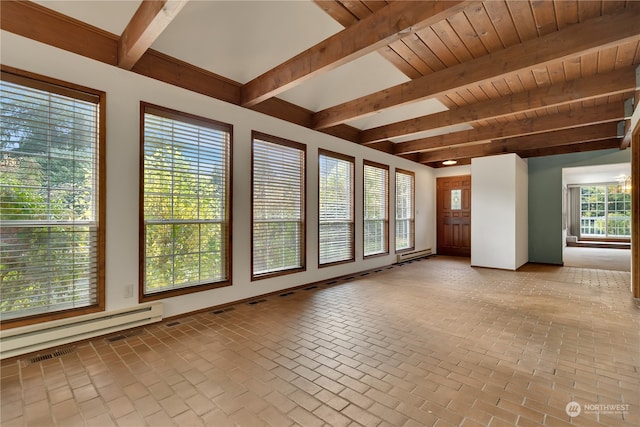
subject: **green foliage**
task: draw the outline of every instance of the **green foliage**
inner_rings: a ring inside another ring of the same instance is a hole
[[[320,163],[319,232],[319,250],[321,263],[327,263],[340,261],[348,259],[352,256],[353,240],[353,228],[354,224],[353,213],[353,163],[348,161],[322,155]]]
[[[387,213],[387,191],[388,171],[377,167],[372,167],[365,164],[364,173],[364,248],[364,254],[366,255],[382,253],[386,251],[386,241],[387,237],[386,233]]]
[[[606,236],[625,237],[630,236],[631,230],[631,196],[629,192],[624,191],[617,185],[600,185],[598,186],[587,186],[581,187],[581,234],[585,235]]]
[[[301,221],[295,220],[276,220],[274,221],[259,221],[254,223],[253,230],[254,236],[261,236],[254,240],[253,255],[254,253],[254,274],[259,274],[272,272],[278,270],[284,270],[296,268],[302,266],[302,260],[300,260],[303,225]]]
[[[3,223],[0,233],[0,312],[4,319],[58,309],[90,304],[92,297],[89,288],[89,269],[94,261],[93,251],[97,232],[89,222],[86,226],[69,225],[74,221],[82,220],[91,221],[93,217],[93,151],[95,147],[95,115],[90,115],[94,105],[41,91],[25,90],[19,86],[2,81],[0,116],[0,219]]]
[[[2,205],[0,216],[0,221],[17,220],[24,218],[33,219],[45,219],[47,214],[45,196],[39,187],[43,178],[41,168],[37,162],[29,158],[15,158],[5,153],[0,163],[0,198]],[[26,171],[21,173],[18,171]]]
[[[218,195],[224,195],[221,173],[204,174],[178,148],[162,143],[161,136],[145,133],[146,146],[144,157],[145,271],[145,292],[150,293],[197,284],[218,282],[226,277],[224,262],[225,237],[224,198]]]

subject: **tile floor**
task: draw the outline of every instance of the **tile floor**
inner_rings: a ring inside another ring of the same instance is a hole
[[[626,272],[529,265],[516,272],[471,268],[467,259],[434,257],[327,285],[268,298],[257,304],[239,304],[224,312],[208,312],[146,327],[113,342],[104,337],[76,345],[72,353],[33,364],[26,358],[2,362],[1,426],[25,426],[271,426],[564,426],[631,426],[640,424],[640,339],[639,335],[640,307],[628,291],[630,276]],[[566,406],[574,400],[582,413],[569,417]]]

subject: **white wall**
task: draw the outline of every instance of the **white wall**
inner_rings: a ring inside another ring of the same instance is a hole
[[[527,188],[526,163],[514,153],[473,159],[471,164],[472,178],[471,265],[475,266],[515,270],[527,261]]]
[[[443,177],[470,175],[471,173],[471,165],[461,165],[459,166],[452,166],[434,169],[434,174],[436,178]]]
[[[515,252],[516,250],[514,270],[528,262],[528,166],[527,161],[522,159],[516,155],[515,158],[516,186],[515,191],[515,213],[516,219],[515,242]]]
[[[390,191],[390,229],[394,229],[395,206],[393,202],[395,193],[394,167],[414,171],[416,179],[416,250],[431,247],[435,241],[433,231],[434,169],[390,155],[179,88],[2,31],[2,47],[0,58],[2,64],[106,92],[107,212],[106,239],[106,309],[111,310],[133,306],[139,303],[135,297],[125,298],[125,286],[133,284],[137,289],[139,257],[138,235],[139,123],[140,118],[139,103],[143,101],[232,124],[233,128],[233,245],[232,286],[165,299],[165,316],[172,316],[316,281],[390,264],[395,261],[392,232],[391,253],[387,256],[362,260],[362,220],[356,222],[356,262],[321,269],[317,268],[317,150],[321,148],[356,156],[356,218],[362,218],[362,165],[364,159],[390,165],[391,186]],[[306,144],[308,160],[307,223],[307,271],[254,282],[250,282],[250,147],[252,129]]]

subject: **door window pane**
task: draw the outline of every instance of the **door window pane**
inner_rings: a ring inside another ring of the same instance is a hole
[[[461,210],[461,204],[462,190],[460,189],[453,189],[455,190],[451,190],[451,210]]]

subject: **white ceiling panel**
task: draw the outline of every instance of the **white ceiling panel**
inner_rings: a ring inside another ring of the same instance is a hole
[[[117,1],[99,0],[65,1],[37,0],[33,2],[71,17],[85,22],[91,25],[117,35],[121,35],[133,15],[138,8],[141,2],[140,0],[121,0]]]
[[[279,95],[278,97],[312,111],[318,111],[348,101],[410,80],[394,66],[377,52],[374,52],[328,72],[324,73],[297,86]]]
[[[348,122],[347,124],[362,130],[381,126],[400,121],[432,114],[448,110],[448,108],[438,100],[434,98],[430,98],[425,100],[376,112],[376,114],[366,117]]]
[[[430,137],[448,134],[450,133],[468,130],[474,129],[471,125],[464,123],[462,124],[454,125],[422,132],[403,137],[397,138],[390,138],[389,140],[396,143],[404,142],[417,139]]]
[[[156,50],[240,83],[245,83],[341,30],[341,26],[311,1],[192,1],[188,3],[159,37],[151,47]]]

